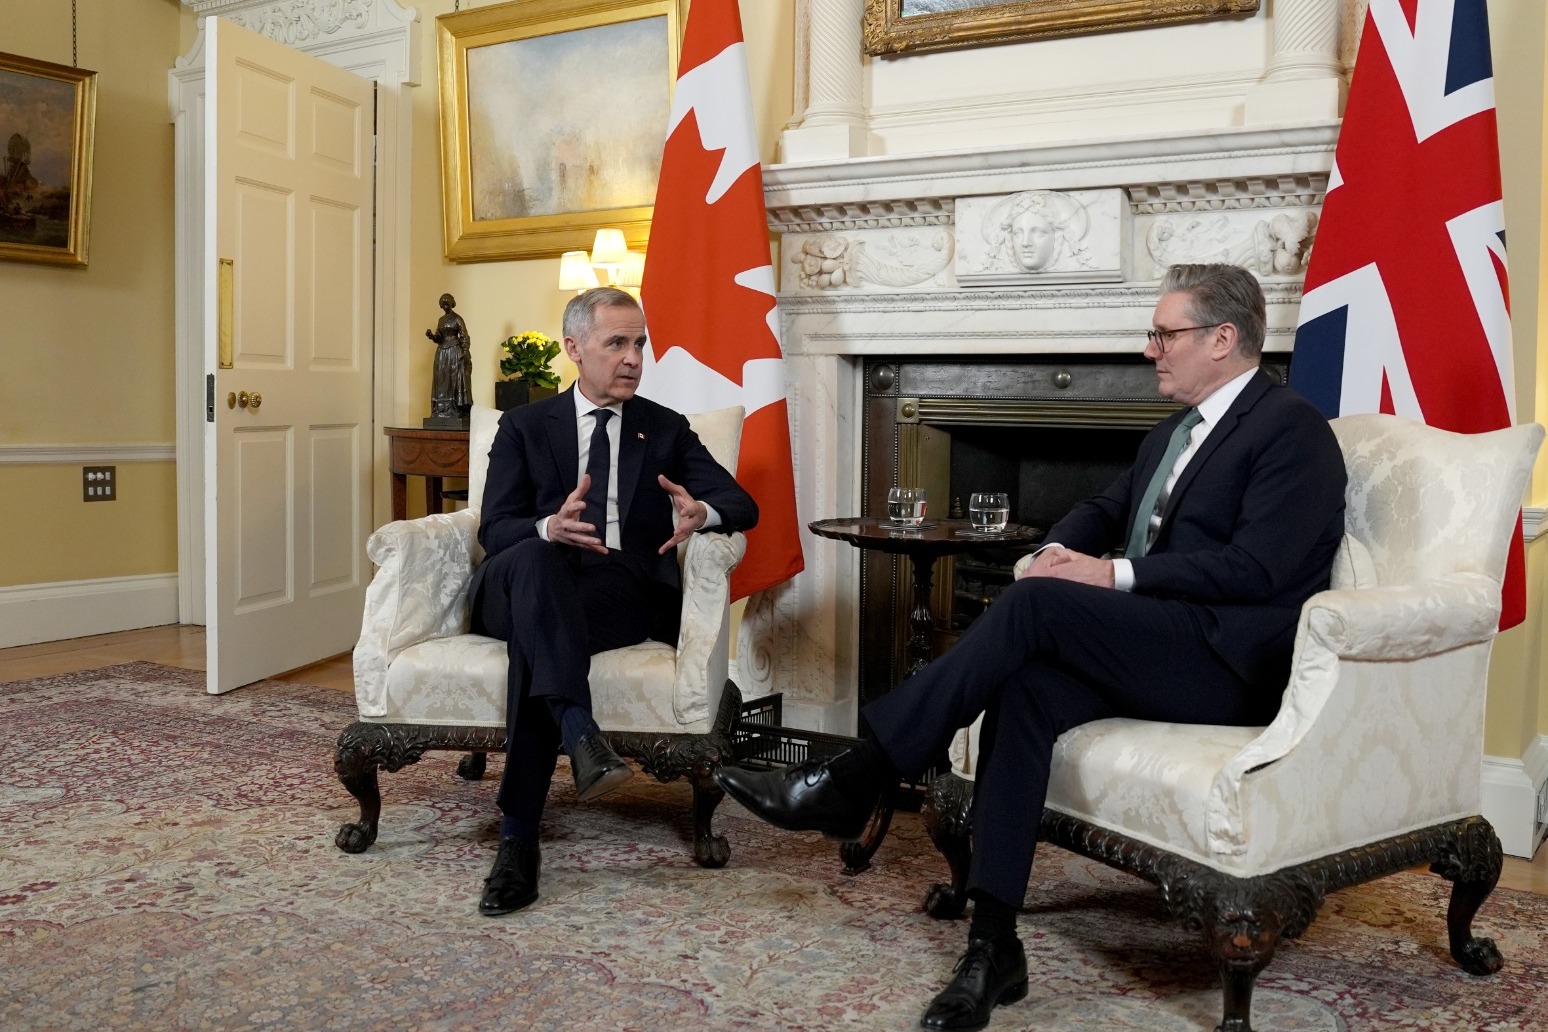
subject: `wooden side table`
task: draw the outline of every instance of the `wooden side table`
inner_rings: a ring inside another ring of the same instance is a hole
[[[406,518],[406,479],[410,474],[425,478],[426,510],[430,514],[443,511],[444,496],[441,483],[445,477],[466,477],[468,473],[469,432],[464,430],[388,427],[383,429],[390,442],[389,467],[392,476],[391,487],[392,519],[399,520]]]
[[[871,517],[851,517],[820,520],[810,523],[808,529],[819,536],[848,542],[858,548],[875,550],[907,556],[912,563],[914,596],[910,619],[913,635],[907,647],[909,660],[906,673],[909,677],[924,668],[934,657],[930,636],[933,621],[930,604],[934,565],[940,557],[987,548],[1021,545],[1029,547],[1041,539],[1042,530],[1012,523],[1004,531],[992,535],[974,531],[968,521],[958,519],[928,520],[917,530],[898,527],[887,520]]]

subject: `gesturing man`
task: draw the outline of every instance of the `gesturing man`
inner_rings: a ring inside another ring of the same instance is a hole
[[[478,907],[482,914],[499,915],[526,907],[537,898],[540,820],[561,745],[570,758],[578,799],[592,800],[628,781],[633,771],[611,749],[592,717],[588,676],[590,655],[652,639],[676,642],[681,601],[676,546],[697,530],[747,530],[757,522],[757,505],[700,442],[683,415],[636,395],[646,340],[645,319],[635,298],[615,288],[596,288],[575,296],[565,308],[563,347],[579,371],[573,390],[503,414],[490,454],[478,540],[487,553],[470,586],[474,631],[508,641],[507,756],[497,800],[502,813],[499,850]]]
[[[1015,924],[1030,874],[1054,743],[1063,730],[1113,715],[1163,721],[1253,726],[1271,721],[1285,688],[1298,616],[1305,599],[1328,586],[1332,560],[1344,530],[1345,468],[1332,430],[1314,407],[1258,369],[1267,318],[1263,293],[1251,273],[1230,265],[1180,265],[1167,270],[1146,342],[1161,394],[1186,406],[1146,435],[1133,466],[1102,493],[1077,505],[1049,531],[1044,547],[1017,565],[1017,579],[947,654],[864,710],[874,738],[829,760],[765,772],[722,768],[718,781],[733,797],[776,826],[855,839],[887,783],[922,773],[957,732],[983,713],[972,818],[974,849],[967,890],[974,905],[967,950],[953,978],[922,1016],[925,1029],[976,1029],[987,1025],[992,1007],[1024,997],[1029,973]]]

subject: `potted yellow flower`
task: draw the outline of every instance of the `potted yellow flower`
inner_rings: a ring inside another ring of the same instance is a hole
[[[559,385],[559,377],[549,365],[560,352],[560,343],[540,332],[528,331],[509,337],[501,343],[503,354],[500,361],[500,371],[505,378],[495,382],[496,409],[505,410],[553,395]]]

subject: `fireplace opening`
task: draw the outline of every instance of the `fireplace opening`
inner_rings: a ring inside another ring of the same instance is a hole
[[[974,491],[1003,491],[1009,495],[1012,522],[1038,529],[1037,540],[1078,502],[1106,488],[1129,464],[1145,431],[1140,429],[1099,427],[1073,428],[1009,423],[991,426],[937,426],[924,447],[945,449],[946,455],[923,458],[922,466],[946,465],[949,479],[949,517],[964,518],[966,502]],[[1013,578],[1013,563],[1028,549],[1016,547],[978,551],[947,558],[937,565],[936,653],[946,650]]]

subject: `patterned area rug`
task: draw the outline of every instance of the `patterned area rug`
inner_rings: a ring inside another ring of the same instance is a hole
[[[947,873],[914,815],[899,815],[870,872],[845,877],[835,847],[814,835],[781,834],[725,803],[716,824],[732,843],[729,867],[701,870],[690,859],[687,787],[636,780],[598,804],[576,805],[562,768],[545,822],[543,896],[532,909],[497,920],[477,917],[474,906],[496,842],[493,784],[460,781],[454,754],[437,754],[384,781],[382,837],[365,855],[343,855],[331,842],[338,824],[358,813],[331,771],[335,735],[353,718],[352,698],[337,691],[267,682],[218,698],[202,694],[202,674],[142,663],[0,686],[0,1027],[9,1030],[355,1029],[910,1030],[964,945],[964,923],[933,921],[919,910],[924,891]],[[1332,895],[1307,936],[1285,945],[1260,982],[1253,1016],[1259,1030],[1548,1030],[1548,900],[1499,889],[1476,924],[1500,943],[1507,967],[1488,980],[1461,973],[1445,951],[1446,882],[1420,871]],[[1049,847],[1038,859],[1022,928],[1034,975],[1027,1001],[997,1010],[990,1029],[1203,1031],[1219,1020],[1219,993],[1200,942],[1168,921],[1153,888],[1133,878]]]

